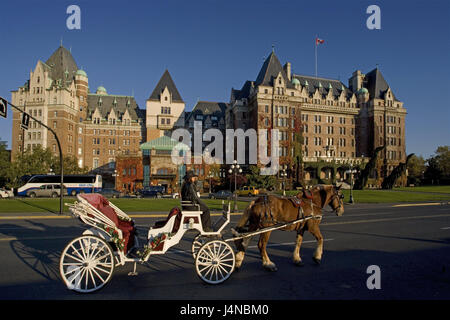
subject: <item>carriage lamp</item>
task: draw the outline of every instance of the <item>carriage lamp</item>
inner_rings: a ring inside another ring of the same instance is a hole
[[[237,205],[237,191],[236,193],[237,185],[237,172],[242,173],[242,170],[236,160],[235,159],[232,166],[231,164],[231,169],[227,170],[230,174],[234,173],[235,186],[234,191],[235,194],[234,199],[235,197],[234,204],[234,208],[235,212],[238,210]]]

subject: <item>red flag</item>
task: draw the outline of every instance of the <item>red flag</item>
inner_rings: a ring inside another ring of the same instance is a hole
[[[322,39],[316,38],[316,45],[321,44],[325,43],[324,42],[324,40]]]

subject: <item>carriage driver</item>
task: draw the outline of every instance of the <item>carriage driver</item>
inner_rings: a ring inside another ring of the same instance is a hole
[[[209,209],[205,203],[200,200],[199,194],[196,187],[196,183],[198,176],[194,174],[193,170],[187,170],[182,187],[181,193],[181,197],[182,201],[189,201],[200,206],[200,211],[203,212],[201,216],[202,224],[204,231],[209,232],[213,232],[211,225],[210,213]]]

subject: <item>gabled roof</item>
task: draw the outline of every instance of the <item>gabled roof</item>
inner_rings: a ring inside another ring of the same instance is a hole
[[[365,80],[369,94],[371,99],[375,98],[378,99],[384,99],[384,95],[390,86],[388,84],[377,67],[371,71],[365,75]],[[392,93],[395,101],[398,101],[394,94],[395,93]]]
[[[49,73],[50,78],[55,81],[61,78],[61,84],[71,83],[78,69],[77,65],[70,51],[62,46],[60,46],[50,57],[45,63],[46,69]]]
[[[130,116],[133,121],[137,121],[139,118],[143,119],[142,114],[134,98],[135,97],[126,96],[98,94],[88,94],[87,102],[88,104],[88,119],[97,107],[103,119],[107,117],[113,109],[118,118],[122,117],[126,110],[128,110]],[[101,106],[99,106],[99,101],[101,98]]]
[[[154,100],[158,101],[160,100],[160,96],[163,91],[167,87],[170,92],[172,96],[172,101],[177,102],[184,102],[181,97],[180,93],[178,91],[174,82],[167,69],[166,69],[155,88],[150,96],[148,100]]]
[[[288,79],[287,75],[282,66],[280,62],[273,51],[265,61],[256,79],[255,84],[258,85],[262,85],[273,86],[273,79],[275,78],[281,73],[287,86],[291,88],[293,86]]]
[[[309,94],[314,94],[318,87],[320,93],[324,95],[328,93],[331,85],[333,97],[336,97],[340,95],[343,90],[345,95],[344,96],[349,97],[353,94],[350,89],[345,86],[341,81],[334,79],[323,78],[303,75],[297,75],[295,73],[292,77],[299,80],[301,85],[304,86],[307,84],[309,85],[307,86]]]
[[[250,91],[251,87],[255,84],[253,83],[255,82],[247,80],[244,84],[242,88],[239,90],[232,88],[231,94],[232,98],[232,100],[240,100],[240,99],[248,97],[250,95]]]
[[[220,122],[220,118],[224,118],[225,116],[225,112],[228,105],[227,103],[220,102],[198,101],[191,112],[189,114],[186,118],[186,123],[188,123],[192,117],[194,117],[199,114],[206,116],[216,116]]]

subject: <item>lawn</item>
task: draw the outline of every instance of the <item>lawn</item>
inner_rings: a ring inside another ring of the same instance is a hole
[[[450,194],[450,186],[420,186],[416,187],[406,187],[396,188],[392,190],[399,191],[403,191],[418,192],[437,193],[443,193]]]
[[[59,212],[59,198],[55,199],[41,199],[18,198],[14,199],[0,199],[0,212],[6,212],[10,213],[19,212],[40,212],[55,213]],[[177,199],[133,199],[125,198],[123,199],[113,199],[111,202],[125,212],[169,212],[171,208],[178,206],[180,208],[180,201]],[[222,211],[222,200],[215,200],[205,199],[204,201],[209,207],[211,211]],[[247,202],[238,201],[238,209],[243,210],[248,204]],[[64,203],[73,203],[76,198],[69,197],[64,199]],[[64,211],[68,213],[68,207],[64,205]],[[233,210],[233,201],[231,207]]]
[[[429,202],[450,201],[450,188],[446,186],[439,186],[435,187],[428,187],[406,188],[397,188],[393,190],[353,190],[353,200],[357,203],[386,203],[409,202]],[[342,190],[345,197],[344,202],[349,202],[350,190]],[[294,195],[298,193],[298,191],[287,191],[286,195]],[[449,192],[445,192],[447,189]]]
[[[431,186],[429,187],[397,188],[393,190],[353,190],[353,198],[355,203],[388,203],[411,202],[431,202],[450,201],[450,186]],[[41,199],[18,198],[14,199],[0,199],[0,213],[29,212],[55,213],[59,212],[59,199]],[[178,206],[179,208],[180,204],[179,199],[134,199],[124,198],[122,199],[113,199],[112,202],[125,212],[169,212],[171,208]],[[204,199],[211,211],[222,211],[222,200],[216,200]],[[238,201],[238,210],[242,211],[250,203],[242,201]],[[345,197],[344,202],[349,202],[350,190],[342,190]],[[64,199],[65,204],[75,202],[75,198],[69,197]],[[286,195],[295,195],[298,191],[287,191]],[[63,211],[68,212],[67,206],[65,206]],[[232,202],[232,212],[234,207]]]

